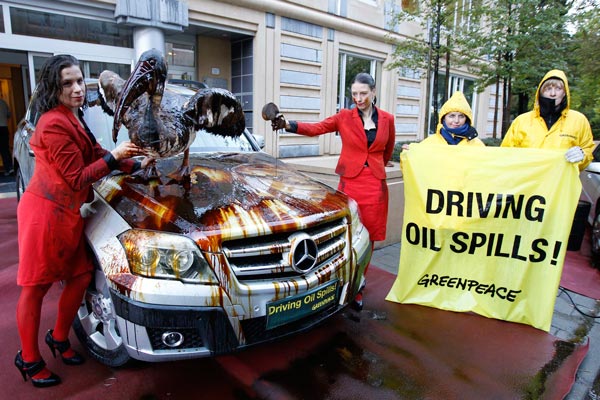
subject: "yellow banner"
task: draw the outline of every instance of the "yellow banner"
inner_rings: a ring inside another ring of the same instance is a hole
[[[402,152],[401,158],[404,181],[405,207],[399,271],[395,282],[386,300],[404,303],[413,303],[459,312],[471,311],[487,317],[527,324],[549,332],[571,226],[581,189],[577,166],[564,160],[564,150],[519,149],[510,148],[411,144],[409,151]]]

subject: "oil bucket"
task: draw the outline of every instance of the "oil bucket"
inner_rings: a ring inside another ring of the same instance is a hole
[[[581,200],[578,203],[571,229],[571,230],[567,246],[567,250],[572,251],[576,251],[580,250],[583,240],[585,232],[587,218],[591,207],[591,203],[587,201]]]

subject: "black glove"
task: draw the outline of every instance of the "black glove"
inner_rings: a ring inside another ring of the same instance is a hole
[[[284,116],[284,115],[280,113],[273,119],[272,118],[271,125],[273,130],[278,130],[285,129],[287,125],[287,121]]]

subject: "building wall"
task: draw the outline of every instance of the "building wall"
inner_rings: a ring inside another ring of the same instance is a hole
[[[205,23],[209,21],[249,32],[254,36],[254,111],[253,120],[254,132],[265,136],[266,151],[278,157],[313,157],[339,154],[341,147],[339,137],[334,133],[312,138],[287,133],[273,134],[269,124],[261,119],[260,109],[266,102],[275,101],[288,119],[310,122],[318,121],[336,112],[338,104],[336,99],[340,51],[380,60],[383,66],[378,82],[378,106],[396,115],[396,141],[419,141],[425,137],[427,124],[425,118],[428,90],[425,79],[410,74],[402,75],[395,70],[388,70],[387,66],[391,61],[392,46],[387,40],[389,34],[401,39],[415,34],[420,28],[416,23],[404,23],[398,28],[399,34],[385,30],[385,12],[391,1],[377,0],[348,0],[344,18],[328,12],[335,1],[226,0],[221,1],[189,0],[190,23]],[[490,87],[487,91],[476,95],[476,119],[473,123],[483,137],[491,136],[493,119],[493,104]],[[468,78],[474,77],[465,71],[453,70],[452,73]]]
[[[198,37],[196,48],[196,73],[199,81],[205,82],[211,86],[216,86],[231,89],[231,46],[229,40],[225,39],[208,37]]]

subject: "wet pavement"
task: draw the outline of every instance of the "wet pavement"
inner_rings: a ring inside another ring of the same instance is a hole
[[[16,183],[14,174],[7,176],[4,175],[4,172],[0,172],[0,198],[12,197],[16,196]]]
[[[572,388],[564,400],[593,400],[600,399],[600,349],[600,302],[595,299],[566,290],[559,289],[555,305],[550,333],[555,336],[566,341],[577,340],[586,336],[589,341],[589,351],[579,368]],[[397,275],[401,247],[399,243],[374,250],[371,264]],[[585,313],[596,318],[586,317],[580,313]]]

